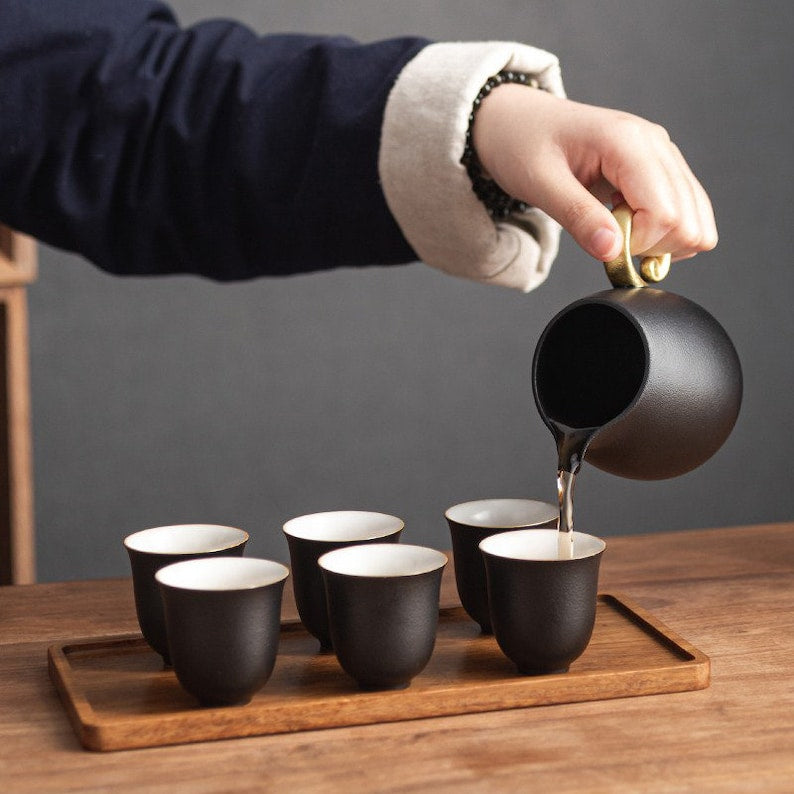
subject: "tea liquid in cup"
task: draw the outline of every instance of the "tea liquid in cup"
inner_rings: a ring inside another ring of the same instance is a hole
[[[319,561],[326,588],[330,629],[333,647],[342,668],[365,690],[405,688],[426,666],[433,652],[438,624],[440,583],[447,556],[433,549],[408,544],[373,544],[342,548],[323,555]]]
[[[250,535],[241,529],[209,524],[185,524],[151,528],[134,533],[125,538],[124,544],[130,559],[137,617],[143,636],[152,648],[161,655],[166,665],[170,664],[170,659],[161,597],[155,578],[156,572],[164,566],[178,561],[218,555],[241,556]]]
[[[280,619],[283,588],[289,570],[279,563],[264,559],[233,557],[214,557],[179,562],[160,569],[156,577],[162,596],[174,672],[183,688],[197,698],[203,706],[244,705],[266,683],[274,668],[280,636]]]
[[[557,527],[560,509],[549,503],[528,499],[484,499],[461,503],[449,508],[445,514],[451,536],[457,590],[463,606],[468,615],[479,624],[484,634],[491,634],[491,622],[488,605],[486,574],[479,543],[491,535],[510,530]]]
[[[490,536],[480,543],[486,569],[491,619],[494,635],[500,648],[516,665],[522,674],[536,674],[568,671],[570,664],[584,652],[591,638],[595,620],[600,560],[606,545],[602,539],[579,532],[573,532],[573,558],[561,559],[558,555],[558,531],[553,529],[535,529],[508,532]]]
[[[300,516],[287,521],[283,527],[289,549],[293,588],[299,616],[306,629],[319,640],[322,651],[330,651],[331,645],[325,591],[322,574],[317,563],[320,556],[332,550],[362,543],[397,543],[405,524],[400,518],[379,512],[359,511],[328,511]]]

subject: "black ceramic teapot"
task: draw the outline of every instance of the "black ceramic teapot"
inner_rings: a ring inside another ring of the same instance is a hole
[[[736,422],[742,398],[742,371],[736,350],[724,329],[706,310],[684,297],[648,286],[645,282],[662,280],[669,268],[670,257],[648,258],[641,263],[643,278],[635,271],[629,247],[632,211],[624,204],[613,211],[624,233],[624,250],[617,259],[604,265],[614,288],[576,301],[557,313],[542,333],[533,360],[533,391],[540,416],[559,442],[561,466],[574,471],[583,457],[594,466],[622,477],[650,480],[679,476],[701,465],[721,447]],[[578,445],[574,459],[564,466],[562,447],[573,439]]]

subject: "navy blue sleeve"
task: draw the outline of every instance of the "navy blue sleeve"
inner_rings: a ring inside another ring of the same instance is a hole
[[[344,38],[291,35],[259,36],[239,23],[215,19],[182,29],[167,6],[153,0],[0,0],[0,221],[56,247],[78,252],[105,270],[121,274],[194,273],[223,281],[338,267],[407,262],[416,258],[389,212],[378,181],[377,160],[382,115],[387,96],[401,68],[428,42],[407,38],[362,45]]]

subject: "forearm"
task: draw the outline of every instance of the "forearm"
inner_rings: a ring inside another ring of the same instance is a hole
[[[379,136],[385,99],[402,67],[426,42],[409,38],[364,47],[341,39],[294,36],[259,37],[235,22],[214,21],[181,30],[166,7],[154,2],[103,1],[99,2],[0,0],[3,22],[0,32],[0,219],[55,246],[77,251],[107,270],[120,273],[193,272],[224,280],[348,265],[410,261],[416,257],[385,204],[377,170]]]
[[[361,45],[346,39],[302,36],[259,36],[236,22],[215,20],[182,30],[167,7],[154,0],[0,0],[0,220],[49,244],[78,252],[109,272],[130,274],[195,273],[223,281],[336,267],[423,261],[450,273],[527,290],[544,280],[557,249],[560,227],[538,208],[494,222],[474,195],[461,158],[473,100],[486,78],[506,67],[532,73],[548,91],[563,94],[556,57],[525,45],[501,42],[437,44],[412,37]]]

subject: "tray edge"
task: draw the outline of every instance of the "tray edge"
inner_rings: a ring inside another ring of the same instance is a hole
[[[606,602],[660,643],[689,658],[652,669],[656,671],[665,670],[671,677],[662,691],[653,683],[632,687],[630,692],[622,691],[583,697],[576,691],[583,679],[603,677],[605,671],[593,671],[568,679],[563,675],[543,677],[556,683],[575,681],[567,695],[558,692],[551,699],[520,697],[525,690],[520,677],[509,681],[501,680],[477,687],[478,698],[466,701],[466,708],[452,711],[432,707],[434,700],[410,715],[402,713],[373,713],[348,721],[330,720],[271,730],[262,730],[257,720],[253,720],[249,730],[237,729],[233,736],[209,729],[197,736],[194,728],[192,737],[153,742],[141,738],[137,728],[151,721],[151,714],[119,719],[105,719],[98,715],[74,679],[68,656],[70,649],[100,649],[121,643],[146,646],[141,634],[124,634],[82,638],[54,644],[48,648],[48,670],[78,739],[85,749],[96,751],[112,751],[174,745],[207,741],[349,727],[542,706],[699,690],[708,687],[710,682],[710,658],[623,593],[611,591],[597,594],[599,602]],[[196,719],[197,711],[169,713],[164,719],[171,723],[187,722],[189,727]],[[487,694],[497,687],[517,694],[506,702],[504,696],[495,704]],[[636,680],[637,671],[628,670],[610,673],[613,680]],[[299,621],[289,620],[282,623],[287,630],[300,625]],[[226,712],[222,709],[206,709],[202,713],[206,718],[213,711]],[[440,611],[454,610],[460,607],[444,607]],[[349,710],[343,707],[340,712],[344,714]]]

